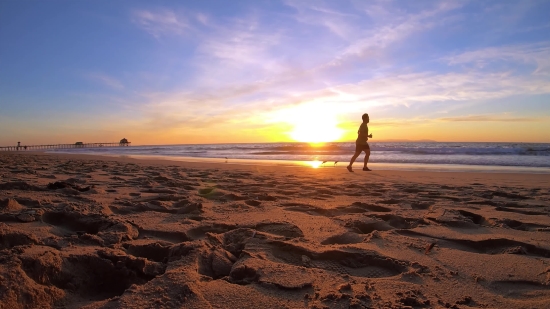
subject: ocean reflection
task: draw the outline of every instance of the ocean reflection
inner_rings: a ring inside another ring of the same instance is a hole
[[[309,166],[311,166],[313,168],[317,168],[321,166],[322,165],[322,161],[314,160],[316,161],[303,161],[304,165]]]

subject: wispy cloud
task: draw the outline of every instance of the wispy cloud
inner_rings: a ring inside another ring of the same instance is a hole
[[[473,65],[479,68],[484,68],[492,64],[502,64],[509,65],[510,63],[532,65],[534,66],[533,74],[541,74],[546,75],[550,74],[550,42],[542,42],[534,44],[525,44],[491,47],[465,52],[457,55],[445,57],[449,65]]]
[[[451,122],[539,122],[543,121],[548,120],[548,117],[516,117],[504,115],[496,115],[486,114],[484,115],[474,115],[451,117],[437,118],[436,121]]]
[[[516,123],[531,123],[548,121],[550,117],[546,116],[534,117],[522,117],[512,116],[507,113],[502,114],[481,114],[461,116],[432,118],[426,117],[416,117],[408,119],[388,118],[379,119],[371,122],[372,126],[380,128],[381,127],[405,127],[421,125],[427,125],[436,123],[457,122],[475,122],[482,123],[493,122]],[[356,126],[356,123],[352,124]]]
[[[198,65],[201,70],[201,78],[208,80],[214,80],[218,82],[236,81],[245,79],[252,80],[257,80],[265,78],[268,74],[272,74],[280,71],[280,66],[275,55],[272,54],[272,50],[277,48],[280,41],[281,34],[277,30],[267,31],[261,27],[254,16],[250,20],[236,19],[230,21],[229,25],[216,25],[216,30],[205,35],[199,44],[197,57],[200,61]]]
[[[162,10],[157,10],[153,11],[149,10],[136,10],[132,12],[132,21],[140,27],[155,37],[158,38],[163,35],[182,35],[186,33],[191,29],[189,22],[186,17],[181,14],[177,14],[172,10],[164,9]]]
[[[352,21],[358,21],[361,15],[351,12],[344,12],[336,8],[331,8],[328,3],[321,1],[296,1],[286,0],[286,5],[293,8],[296,12],[293,16],[297,22],[311,26],[322,27],[329,31],[329,33],[345,40],[353,39],[355,35]]]
[[[87,78],[100,83],[113,89],[115,89],[120,90],[125,88],[123,84],[117,79],[106,74],[100,73],[90,73],[86,75]]]
[[[502,74],[475,75],[451,73],[445,74],[425,73],[397,75],[366,80],[351,84],[345,84],[319,90],[288,94],[278,92],[255,99],[248,98],[261,90],[253,86],[249,88],[236,89],[228,88],[216,94],[192,93],[183,93],[175,95],[161,95],[151,99],[152,103],[143,108],[151,120],[150,124],[160,129],[172,126],[195,128],[206,128],[210,126],[221,126],[237,121],[244,127],[257,125],[261,121],[265,125],[285,122],[283,118],[272,118],[288,109],[291,114],[298,106],[305,105],[299,110],[320,109],[335,115],[353,114],[366,109],[375,110],[385,106],[395,107],[402,106],[411,107],[420,104],[428,105],[438,101],[444,106],[455,107],[460,103],[469,103],[473,100],[480,102],[508,97],[514,95],[531,95],[535,93],[550,93],[550,85],[543,79],[530,79]],[[473,115],[457,117],[437,117],[391,121],[382,119],[374,124],[381,126],[393,126],[414,125],[431,121],[450,122],[466,121],[487,122],[507,121],[512,122],[527,122],[542,121],[544,118],[501,115]]]
[[[449,105],[455,105],[461,102],[469,102],[473,100],[479,102],[519,95],[545,94],[550,93],[550,83],[544,78],[537,76],[520,76],[504,73],[445,73],[425,72],[426,73],[390,74],[386,76],[367,79],[354,83],[343,84],[331,87],[328,95],[324,91],[303,92],[299,97],[302,102],[314,101],[321,102],[332,102],[336,110],[342,112],[351,112],[366,107],[373,108],[377,106],[413,106],[418,104],[445,103]]]
[[[353,61],[374,55],[377,56],[384,55],[383,50],[387,49],[394,44],[399,43],[415,33],[421,32],[434,27],[443,25],[450,19],[444,18],[444,15],[460,7],[460,2],[454,1],[442,1],[436,3],[434,6],[420,9],[414,12],[406,12],[402,11],[396,6],[381,6],[379,2],[369,3],[362,3],[361,7],[366,13],[370,17],[375,21],[372,26],[360,32],[358,36],[341,52],[331,64],[336,64],[343,63],[347,61]]]
[[[253,10],[239,17],[212,18],[202,13],[178,13],[171,11],[135,11],[134,22],[153,36],[181,35],[193,29],[197,47],[191,61],[194,69],[192,82],[173,92],[141,93],[145,102],[140,109],[151,128],[203,128],[228,125],[238,118],[240,125],[254,127],[262,120],[266,126],[277,122],[269,115],[301,105],[321,105],[336,114],[349,115],[365,108],[400,107],[435,104],[445,108],[433,110],[431,118],[406,120],[407,125],[430,121],[442,122],[475,121],[495,122],[500,121],[520,122],[539,121],[539,118],[480,115],[441,118],[434,116],[462,105],[483,104],[489,100],[525,95],[550,94],[550,84],[547,77],[549,71],[550,45],[546,42],[475,48],[465,52],[451,52],[426,60],[437,64],[440,68],[402,67],[388,54],[406,45],[412,37],[424,32],[429,33],[461,22],[461,10],[467,3],[460,1],[416,3],[405,9],[385,1],[355,2],[353,8],[342,9],[323,2],[285,1],[296,13],[283,16],[285,23],[270,24],[268,16]],[[381,119],[381,123],[388,126],[403,125],[403,120]]]

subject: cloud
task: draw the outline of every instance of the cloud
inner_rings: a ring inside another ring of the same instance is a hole
[[[455,11],[464,3],[455,1],[447,1],[422,5],[405,10],[398,6],[386,1],[352,2],[355,6],[347,7],[344,3],[336,8],[330,8],[326,3],[318,2],[311,3],[298,1],[287,1],[287,4],[298,12],[294,19],[299,23],[295,28],[300,29],[305,24],[309,30],[313,26],[320,26],[325,28],[327,33],[322,33],[317,28],[319,35],[307,38],[308,44],[299,46],[306,52],[301,52],[311,65],[303,71],[319,79],[323,78],[329,82],[333,81],[326,76],[347,78],[347,76],[359,74],[365,75],[393,69],[397,61],[394,54],[408,48],[406,42],[416,35],[432,30],[436,30],[442,27],[458,21]],[[322,5],[329,8],[318,9]],[[336,24],[336,28],[331,27]]]
[[[331,87],[332,91],[339,94],[337,98],[332,97],[328,99],[343,104],[351,104],[350,110],[366,105],[373,106],[393,105],[410,106],[416,104],[422,104],[442,102],[480,101],[508,97],[514,95],[522,95],[545,94],[550,93],[550,84],[546,79],[535,76],[517,76],[505,73],[453,73],[447,73],[425,72],[423,73],[394,74]]]
[[[461,116],[449,117],[439,117],[435,118],[427,117],[418,117],[402,119],[392,118],[387,118],[371,121],[371,125],[377,127],[404,127],[422,125],[426,125],[444,122],[495,122],[518,123],[528,123],[549,121],[550,117],[545,116],[537,117],[517,117],[511,116],[507,113],[502,114],[482,114]],[[351,127],[356,126],[356,122],[353,122]]]
[[[294,10],[294,14],[279,16],[284,22],[273,23],[272,16],[258,11],[251,11],[239,16],[214,18],[203,13],[190,14],[173,11],[136,11],[133,21],[144,30],[157,37],[168,35],[182,35],[192,30],[196,53],[188,61],[194,69],[191,81],[172,92],[140,93],[144,102],[140,110],[150,129],[175,128],[202,129],[225,126],[238,121],[241,126],[255,127],[262,122],[267,126],[274,125],[280,120],[269,116],[302,105],[321,105],[338,115],[350,115],[363,109],[437,104],[433,114],[468,104],[482,104],[486,101],[518,95],[550,94],[550,86],[547,77],[549,71],[550,47],[547,42],[487,47],[469,50],[465,52],[439,55],[420,61],[438,65],[401,67],[391,55],[391,51],[401,46],[417,34],[441,29],[461,21],[462,7],[468,5],[463,1],[425,2],[411,4],[407,7],[394,5],[387,1],[355,2],[355,7],[334,7],[320,1],[310,3],[287,1],[288,6]],[[463,117],[429,118],[433,121],[510,121],[515,122],[538,121],[530,118],[476,115]],[[402,120],[385,119],[383,125],[404,125]],[[425,119],[407,120],[407,125],[428,121]]]
[[[503,115],[491,115],[485,114],[487,115],[473,115],[452,117],[438,118],[437,121],[450,122],[539,122],[543,121],[548,120],[548,117],[514,117]]]
[[[348,40],[353,38],[354,34],[353,20],[358,21],[360,16],[354,12],[345,12],[339,7],[334,9],[330,8],[329,4],[322,1],[295,1],[289,0],[284,3],[295,10],[293,17],[298,23],[318,27],[322,27],[329,31],[329,33],[336,36],[341,39]]]
[[[157,10],[153,11],[147,10],[136,10],[132,12],[132,21],[141,28],[155,37],[158,38],[164,35],[182,35],[187,33],[191,28],[187,19],[181,14],[177,14],[171,10],[163,9],[165,10]],[[198,16],[199,20],[206,22],[206,18],[203,16]]]
[[[484,68],[492,64],[505,64],[509,65],[510,63],[532,65],[535,67],[533,73],[543,75],[550,75],[550,42],[541,42],[539,43],[514,45],[491,47],[465,52],[457,55],[449,56],[443,59],[451,66],[458,65],[473,65],[478,68]]]
[[[254,125],[261,122],[268,126],[285,120],[271,118],[284,110],[292,111],[299,106],[306,105],[312,108],[323,108],[337,115],[353,114],[360,110],[378,108],[403,106],[412,107],[419,104],[426,105],[437,103],[441,106],[456,108],[461,104],[481,104],[485,101],[521,95],[550,94],[550,84],[544,77],[536,75],[514,75],[507,72],[499,73],[469,72],[454,73],[421,72],[423,73],[393,73],[383,76],[366,79],[355,82],[321,87],[310,90],[297,90],[289,92],[277,87],[276,80],[232,84],[222,87],[190,91],[174,94],[167,93],[154,95],[148,98],[150,103],[144,106],[144,114],[157,120],[150,123],[161,127],[169,124],[192,128],[205,128],[209,126],[218,126],[238,120],[242,126]],[[501,116],[489,118],[484,116],[436,118],[440,121],[508,121],[515,122],[538,121],[538,118],[513,117]],[[386,126],[409,125],[426,121],[421,119],[414,122],[408,119],[404,125],[403,120],[390,121],[382,120]],[[441,112],[439,107],[434,113]]]
[[[385,6],[390,13],[388,19],[365,25],[367,8],[359,12],[353,7],[338,6],[333,8],[327,3],[319,2],[286,1],[285,3],[297,12],[293,17],[279,16],[284,22],[271,23],[271,15],[263,14],[256,11],[236,17],[209,19],[202,13],[195,14],[200,24],[208,23],[207,27],[191,27],[183,13],[177,14],[173,11],[135,11],[136,18],[145,30],[155,35],[180,33],[185,29],[194,28],[197,45],[195,56],[191,63],[197,68],[194,78],[194,85],[212,87],[225,83],[246,83],[261,80],[272,85],[290,84],[297,82],[305,87],[320,80],[324,83],[333,83],[334,74],[346,74],[350,70],[356,70],[358,63],[362,64],[386,57],[386,50],[394,44],[404,40],[412,33],[425,30],[441,23],[442,15],[458,7],[457,2],[447,1],[424,7],[417,8],[412,12],[404,12],[399,9]],[[345,43],[327,35],[327,31],[345,39]],[[368,65],[375,65],[374,70],[381,65],[373,62]],[[323,32],[313,26],[318,26],[327,30]]]
[[[345,70],[362,62],[365,55],[379,58],[390,45],[406,38],[408,33],[424,29],[426,18],[437,19],[438,14],[454,9],[456,5],[449,5],[454,2],[445,2],[432,8],[423,10],[417,13],[407,15],[403,13],[395,24],[377,26],[367,31],[361,31],[348,38],[352,41],[346,45],[326,43],[327,37],[320,35],[318,39],[324,43],[319,43],[316,38],[307,37],[308,44],[296,41],[293,35],[299,25],[274,29],[262,23],[263,17],[253,13],[247,18],[217,21],[212,27],[215,31],[201,35],[202,41],[198,44],[196,66],[198,67],[195,83],[209,89],[230,84],[237,88],[239,84],[261,83],[257,90],[271,93],[285,86],[287,91],[302,93],[304,89],[337,84],[334,74],[346,74]],[[321,23],[324,27],[329,23],[334,23],[351,30],[361,28],[354,19],[360,20],[360,16],[331,8],[320,2],[310,6],[300,2],[286,2],[299,13],[295,18],[298,22],[312,25]],[[326,27],[331,32],[341,32],[330,28]]]
[[[208,25],[209,23],[209,19],[208,15],[201,13],[197,13],[195,17],[200,23],[204,25]]]
[[[117,79],[105,74],[101,73],[91,73],[86,75],[87,78],[103,84],[111,88],[119,90],[125,88],[123,84],[118,80]]]
[[[206,37],[200,44],[199,49],[201,53],[222,61],[233,62],[237,64],[244,64],[257,63],[256,59],[261,54],[278,44],[278,34],[271,32],[263,32],[259,29],[256,21],[236,20],[232,24],[231,28],[220,29],[217,33]]]
[[[406,106],[410,107],[420,104],[428,105],[439,102],[446,106],[456,108],[459,103],[471,104],[472,101],[480,102],[517,95],[531,95],[537,93],[550,93],[550,84],[543,79],[531,78],[502,74],[416,73],[381,77],[309,91],[290,94],[282,92],[276,92],[255,98],[255,94],[265,91],[262,84],[249,84],[242,87],[219,89],[213,93],[190,92],[173,95],[167,94],[150,97],[152,103],[144,107],[145,114],[152,120],[149,124],[159,128],[173,126],[196,128],[219,127],[236,121],[243,127],[253,126],[262,123],[267,126],[286,121],[283,116],[277,119],[277,115],[291,114],[306,110],[322,109],[329,113],[342,116],[355,113],[366,108],[370,110],[387,106]],[[473,116],[429,118],[401,120],[382,119],[375,125],[398,126],[426,123],[429,119],[446,122],[462,121],[494,122],[498,121],[521,122],[541,121],[542,118],[480,115]]]

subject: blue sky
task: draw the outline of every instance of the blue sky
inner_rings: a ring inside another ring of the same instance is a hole
[[[19,140],[26,144],[117,141],[124,136],[136,144],[291,141],[293,130],[300,126],[329,135],[332,127],[339,128],[339,140],[354,141],[361,114],[368,112],[371,116],[370,130],[380,139],[431,139],[441,141],[509,141],[550,142],[550,44],[550,1],[230,1],[23,1],[7,0],[0,3],[0,145],[13,145]]]

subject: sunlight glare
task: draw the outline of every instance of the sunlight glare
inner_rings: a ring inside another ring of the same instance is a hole
[[[317,105],[307,105],[294,108],[286,118],[285,121],[293,125],[293,129],[290,133],[290,137],[294,140],[300,142],[306,142],[314,144],[319,143],[336,141],[342,137],[344,130],[338,127],[338,120],[336,115],[329,106]]]
[[[322,162],[317,160],[313,161],[307,161],[306,163],[309,165],[314,168],[319,168],[321,166]]]

